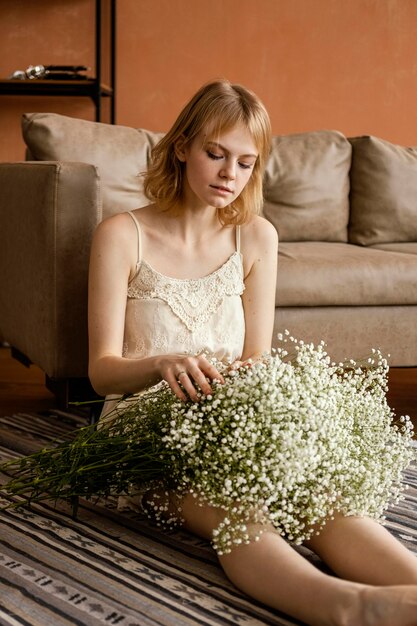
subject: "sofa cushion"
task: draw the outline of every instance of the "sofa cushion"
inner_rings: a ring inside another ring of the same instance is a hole
[[[369,247],[375,249],[384,250],[394,252],[417,255],[417,242],[405,242],[403,243],[395,243],[375,244]],[[417,281],[417,275],[415,280]]]
[[[356,244],[370,245],[379,243],[417,241],[417,148],[402,147],[372,136],[364,136],[350,139],[353,148],[351,176],[351,211],[349,229],[349,241]]]
[[[34,160],[51,161],[68,161],[88,163],[98,167],[100,178],[103,217],[142,206],[150,203],[143,192],[141,172],[146,170],[151,149],[164,134],[117,125],[113,125],[88,121],[51,113],[29,113],[23,115],[22,122],[23,137]]]
[[[394,251],[387,251],[340,243],[314,242],[292,243],[281,243],[279,250],[276,306],[339,306],[404,305],[417,304],[417,255]]]
[[[381,306],[297,307],[281,307],[275,309],[274,339],[275,345],[279,345],[277,335],[287,329],[293,336],[316,345],[323,340],[327,343],[326,349],[332,360],[339,362],[354,358],[360,360],[369,356],[373,348],[379,348],[384,356],[388,358],[390,367],[416,366],[417,326],[415,322],[415,306]]]
[[[349,173],[351,162],[351,146],[347,139],[339,132],[325,130],[284,136],[273,136],[271,154],[266,168],[264,193],[265,197],[264,216],[277,227],[281,241],[323,241],[346,242],[349,217]]]

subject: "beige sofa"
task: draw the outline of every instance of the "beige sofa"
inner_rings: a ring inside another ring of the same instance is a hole
[[[348,139],[336,131],[319,131],[273,138],[273,148],[265,176],[265,216],[276,226],[280,236],[279,265],[276,295],[275,332],[287,330],[306,341],[326,341],[330,355],[336,360],[366,355],[374,346],[389,354],[392,366],[417,366],[417,149],[405,148],[370,136]],[[27,162],[0,164],[0,327],[5,339],[21,354],[43,368],[52,387],[63,381],[62,404],[87,374],[87,273],[90,242],[95,227],[104,217],[146,204],[140,173],[146,169],[151,149],[162,134],[131,128],[95,123],[53,114],[26,114],[23,119],[23,133],[28,149]]]

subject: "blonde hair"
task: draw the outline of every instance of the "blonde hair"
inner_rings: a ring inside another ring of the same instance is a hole
[[[158,203],[161,208],[167,210],[179,206],[182,198],[185,164],[176,157],[175,149],[177,142],[181,140],[188,144],[203,130],[213,138],[241,124],[249,131],[258,151],[258,156],[247,184],[239,196],[229,206],[219,209],[219,218],[223,224],[242,224],[248,221],[253,214],[258,214],[262,211],[263,200],[262,185],[263,173],[270,150],[271,134],[271,127],[268,114],[263,104],[255,94],[242,86],[225,80],[218,80],[202,86],[181,112],[171,129],[152,150],[150,166],[144,176],[144,191],[149,199]]]

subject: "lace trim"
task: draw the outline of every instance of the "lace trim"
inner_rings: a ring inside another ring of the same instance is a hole
[[[130,299],[153,299],[157,298],[165,302],[190,331],[194,331],[203,326],[220,307],[226,296],[241,295],[244,289],[242,260],[240,252],[234,252],[224,264],[216,271],[204,277],[195,279],[179,279],[166,276],[156,271],[145,261],[140,262],[138,272],[129,285],[127,295]]]

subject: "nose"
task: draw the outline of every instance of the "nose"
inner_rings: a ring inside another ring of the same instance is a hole
[[[220,175],[228,180],[234,180],[236,177],[236,164],[232,159],[228,159],[224,162]]]

